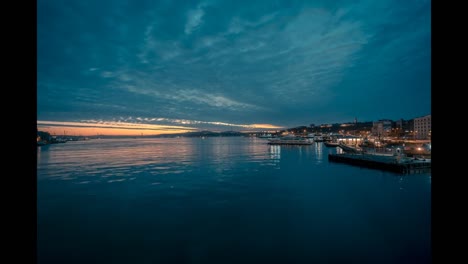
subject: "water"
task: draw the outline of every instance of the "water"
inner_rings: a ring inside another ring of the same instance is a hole
[[[264,139],[233,137],[229,138],[107,139],[74,142],[38,147],[37,160],[38,263],[431,263],[431,174],[403,175],[328,162],[327,154],[336,152],[337,148],[327,148],[321,142],[308,146],[269,146]]]

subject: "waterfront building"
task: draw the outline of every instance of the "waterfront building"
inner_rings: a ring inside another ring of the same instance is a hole
[[[414,134],[416,139],[430,139],[431,135],[431,115],[427,115],[422,117],[414,118],[414,130],[413,128]]]
[[[387,119],[383,119],[375,122],[373,122],[372,133],[373,135],[378,136],[389,136],[387,135],[391,132],[392,126],[392,121]]]

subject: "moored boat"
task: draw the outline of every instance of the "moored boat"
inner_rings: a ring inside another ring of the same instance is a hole
[[[339,143],[337,142],[327,141],[325,141],[323,142],[325,146],[330,147],[338,147],[339,145]]]
[[[363,149],[356,147],[351,146],[346,144],[342,142],[340,142],[338,146],[342,149],[343,149],[343,151],[350,153],[363,153],[364,151]]]
[[[257,136],[259,138],[273,138],[273,135],[271,134],[262,134]]]
[[[309,145],[313,144],[313,141],[306,138],[299,137],[295,136],[288,136],[290,135],[282,137],[267,140],[269,141],[268,144],[273,145]]]

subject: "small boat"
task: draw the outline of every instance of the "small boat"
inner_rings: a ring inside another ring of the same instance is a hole
[[[306,138],[298,137],[291,135],[293,136],[288,135],[283,137],[271,139],[267,140],[269,141],[268,144],[273,145],[309,145],[313,144],[313,141]]]
[[[320,135],[321,134],[317,134],[315,135],[314,136],[314,141],[317,142],[323,142],[325,141],[324,136]]]
[[[47,145],[47,142],[42,140],[38,141],[37,142],[37,146],[43,146]]]
[[[325,146],[330,147],[337,147],[339,146],[339,142],[323,141],[325,142],[323,142]]]

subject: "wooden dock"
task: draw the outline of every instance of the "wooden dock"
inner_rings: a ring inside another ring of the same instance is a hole
[[[404,174],[423,173],[431,171],[431,161],[426,159],[418,159],[386,155],[358,154],[354,154],[346,153],[344,154],[329,154],[328,157],[329,161],[344,163],[370,168],[380,169],[394,172]]]

